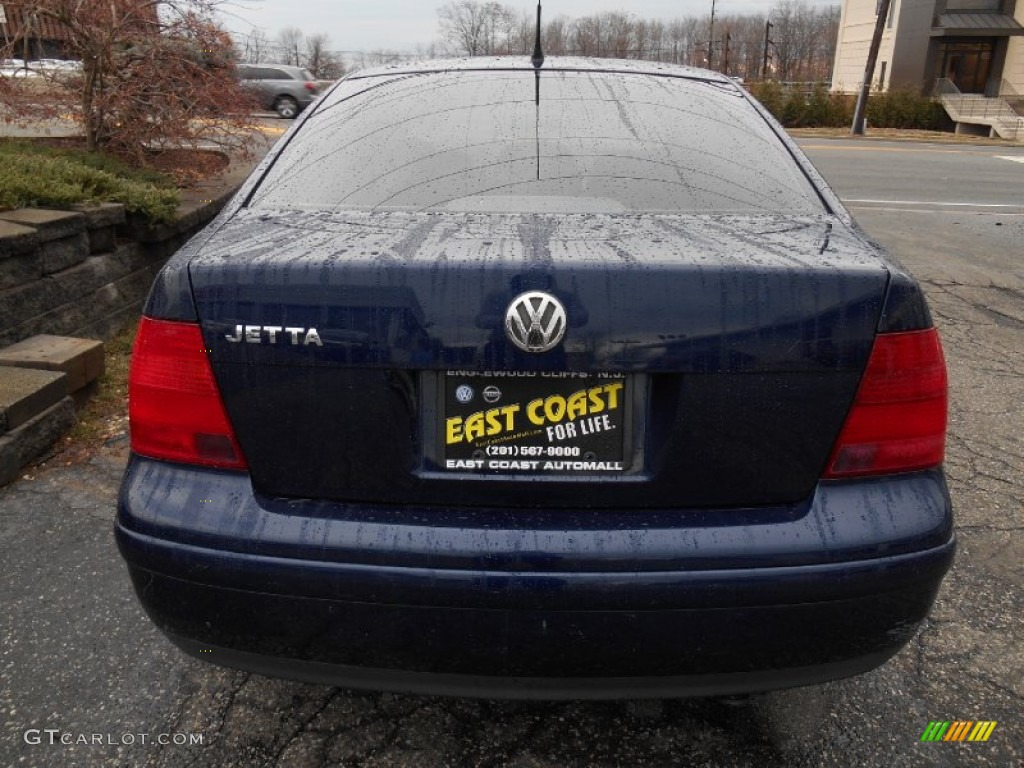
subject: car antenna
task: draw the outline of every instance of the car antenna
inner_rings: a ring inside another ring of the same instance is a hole
[[[541,33],[541,17],[542,11],[541,4],[541,0],[538,0],[537,7],[537,19],[535,45],[531,61],[535,68],[540,68],[544,62],[544,56],[542,48]]]
[[[535,73],[535,95],[537,130],[537,150],[536,159],[537,157],[536,170],[537,180],[540,180],[540,138],[539,134],[540,126],[540,115],[539,111],[540,103],[540,69],[544,62],[544,57],[542,46],[541,34],[542,30],[541,21],[542,13],[541,0],[538,0],[537,7],[537,17],[535,45],[531,60]]]

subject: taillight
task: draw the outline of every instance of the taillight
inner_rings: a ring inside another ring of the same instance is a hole
[[[199,326],[195,324],[158,320],[142,317],[134,347],[129,376],[129,413],[132,450],[141,455],[159,459],[231,469],[246,469],[247,465],[225,410],[207,355]]]
[[[945,364],[937,331],[932,328],[927,330],[877,335],[852,408],[837,441],[824,476],[834,478],[906,472],[938,466],[943,461],[947,418],[947,378]]]
[[[304,86],[306,90],[315,93],[317,92],[317,87],[315,83],[307,81]]]

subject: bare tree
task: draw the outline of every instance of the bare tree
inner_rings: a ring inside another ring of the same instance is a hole
[[[535,40],[536,22],[535,14],[531,11],[524,11],[517,14],[513,14],[511,27],[509,31],[506,52],[513,55],[528,55],[532,53]],[[555,55],[555,51],[548,48],[547,44],[543,42],[543,50],[549,55]]]
[[[823,80],[830,79],[836,51],[841,15],[841,6],[835,5],[819,9],[816,20],[816,30],[815,34],[816,48],[814,60],[816,68],[812,79]]]
[[[254,29],[249,34],[245,35],[243,39],[240,53],[242,60],[248,63],[258,63],[266,61],[272,49],[272,45],[264,30],[260,29]]]
[[[602,16],[587,16],[574,20],[572,27],[572,42],[569,53],[584,56],[596,56],[607,55],[605,35]]]
[[[626,12],[605,12],[573,19],[562,15],[545,21],[542,38],[545,54],[637,58],[707,67],[710,43],[713,47],[712,60],[717,67],[724,67],[725,42],[728,35],[728,74],[757,80],[761,75],[766,17],[762,14],[716,15],[714,41],[708,41],[709,17],[681,17],[669,21],[640,19]],[[833,63],[839,16],[839,5],[813,8],[808,0],[777,0],[769,18],[774,23],[772,61],[776,77],[783,80],[827,80]],[[443,36],[451,51],[471,55],[498,53],[527,54],[532,48],[535,18],[531,11],[516,13],[509,5],[471,0],[455,0],[437,10]]]
[[[627,58],[634,55],[634,23],[632,18],[629,14],[618,12],[608,12],[603,15],[602,27],[605,33],[605,39],[603,47],[605,51],[604,55],[619,58]]]
[[[80,76],[52,76],[44,97],[28,78],[5,78],[0,101],[12,113],[26,120],[58,113],[70,114],[82,122],[88,149],[108,149],[145,165],[152,149],[161,146],[194,146],[211,141],[244,152],[251,146],[254,130],[249,116],[252,101],[237,81],[233,46],[229,35],[212,20],[216,0],[28,0],[6,4],[7,15],[28,14],[58,36],[67,55],[83,62]],[[21,23],[20,34],[8,35],[0,52],[6,58],[22,48],[22,35],[31,34],[32,25]]]
[[[823,52],[829,50],[829,46],[822,43],[822,35],[836,34],[837,28],[821,22],[821,15],[833,13],[831,9],[816,10],[810,6],[807,0],[777,0],[770,13],[770,19],[774,25],[773,36],[775,41],[774,52],[777,79],[785,81],[807,81],[827,78],[833,62],[823,60]]]
[[[716,28],[721,29],[720,41],[728,34],[728,74],[746,79],[759,79],[762,64],[765,17],[759,14],[753,15],[741,15],[733,14],[719,17],[716,21]],[[715,57],[725,72],[724,44],[716,50],[721,54]]]
[[[486,55],[505,54],[512,54],[513,31],[516,25],[517,13],[513,10],[496,2],[486,2],[483,7],[483,14],[485,51]]]
[[[671,61],[671,47],[667,44],[666,27],[663,21],[649,21],[641,20],[636,23],[636,46],[635,57],[642,59],[648,59],[658,61]]]
[[[485,55],[486,51],[488,26],[487,5],[473,0],[455,0],[437,10],[443,39],[456,51],[470,56]]]
[[[573,20],[564,15],[560,15],[545,23],[542,33],[542,41],[543,49],[547,55],[564,55],[568,53],[570,48],[570,32]],[[526,41],[533,40],[535,29],[535,19],[532,14],[526,13],[523,24],[525,27]]]
[[[667,36],[666,45],[670,45],[672,50],[671,59],[674,63],[692,65],[697,64],[697,48],[706,26],[700,18],[692,17],[677,19],[670,23],[666,29]]]
[[[277,41],[282,57],[281,63],[293,66],[303,66],[303,51],[306,46],[304,33],[298,28],[289,27],[282,30],[278,35]]]
[[[345,71],[344,66],[339,58],[328,50],[329,39],[326,34],[321,33],[305,37],[305,49],[304,66],[312,73],[315,78],[323,80],[333,80],[342,77]]]

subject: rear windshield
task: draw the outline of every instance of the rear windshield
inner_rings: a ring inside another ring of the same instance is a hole
[[[705,213],[758,212],[821,213],[824,206],[798,165],[759,114],[729,86],[655,75],[543,70],[538,79],[531,71],[455,71],[346,80],[307,121],[261,183],[249,204],[259,209],[499,212],[536,213]]]

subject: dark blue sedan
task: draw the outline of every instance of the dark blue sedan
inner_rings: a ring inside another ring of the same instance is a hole
[[[348,77],[300,117],[221,215],[165,265],[146,305],[132,361],[130,400],[132,455],[120,495],[116,534],[139,598],[154,622],[183,650],[207,661],[279,676],[364,688],[480,696],[555,698],[732,694],[817,683],[871,670],[902,648],[926,615],[955,553],[951,509],[942,467],[948,404],[941,346],[919,285],[864,234],[780,126],[734,81],[709,71],[617,60],[483,58],[363,71]]]

